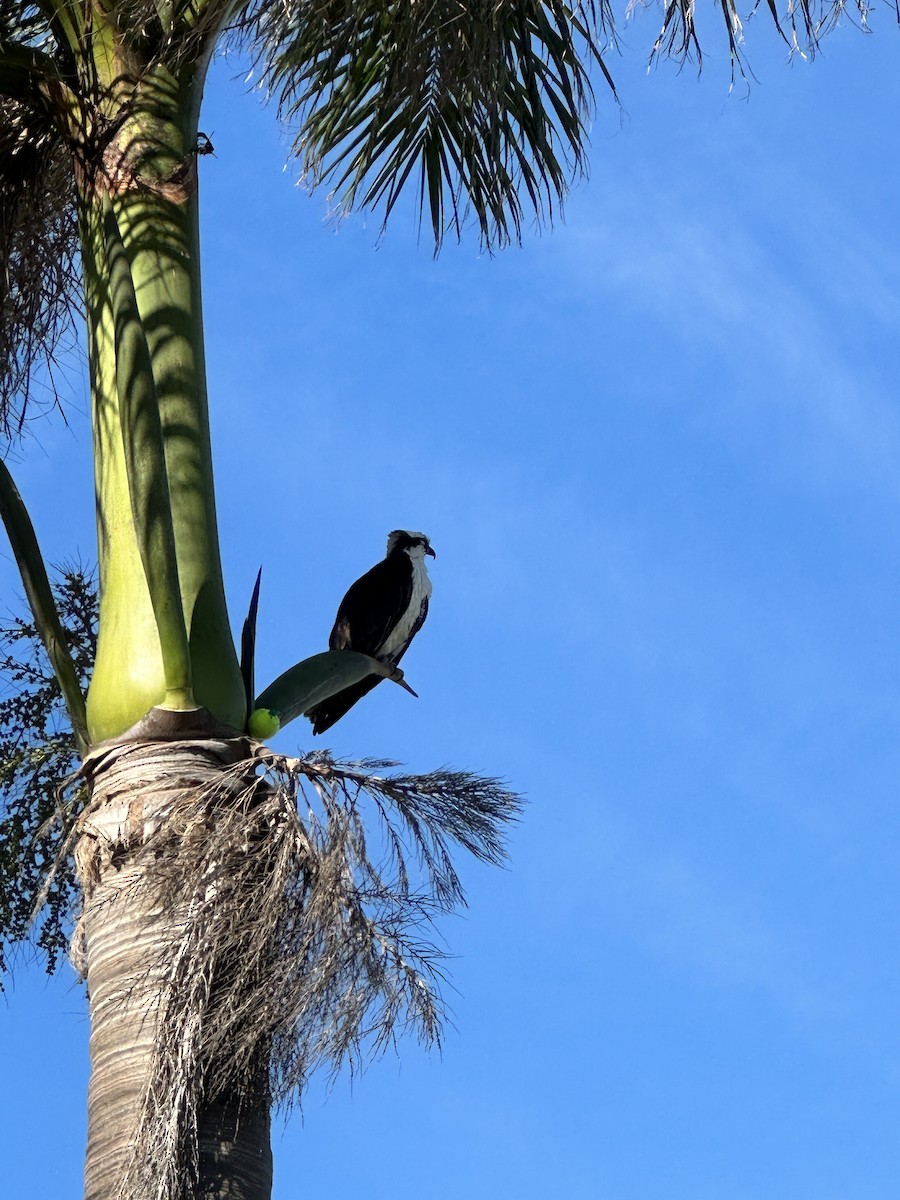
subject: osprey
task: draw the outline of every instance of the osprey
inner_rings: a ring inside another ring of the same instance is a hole
[[[389,534],[386,557],[354,583],[341,601],[329,640],[329,649],[358,651],[394,666],[398,663],[426,618],[432,586],[425,568],[425,555],[436,557],[427,537],[419,532],[396,530]],[[320,734],[332,726],[359,700],[383,679],[373,674],[322,702],[307,714],[313,722],[313,734]]]

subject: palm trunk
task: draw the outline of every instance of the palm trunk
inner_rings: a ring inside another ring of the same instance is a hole
[[[162,902],[146,845],[183,789],[210,788],[248,749],[236,735],[246,722],[245,696],[226,609],[217,535],[201,321],[196,153],[199,106],[214,23],[196,43],[196,56],[169,67],[157,60],[140,61],[141,46],[119,36],[115,12],[93,3],[83,46],[85,104],[67,112],[77,181],[90,360],[100,579],[99,643],[86,706],[93,799],[83,819],[75,858],[85,897],[81,928],[92,1021],[86,1200],[267,1200],[272,1186],[266,1062],[251,1062],[234,1094],[210,1096],[206,1082],[216,1065],[203,1061],[203,1011],[197,1012],[191,1045],[175,1047],[174,1057],[190,1069],[160,1073],[168,981],[176,968],[179,927],[186,915],[177,898]],[[227,740],[199,741],[188,729],[159,732],[159,720],[192,714]],[[120,742],[126,731],[149,740]]]
[[[209,789],[221,780],[225,768],[246,755],[245,740],[120,744],[89,760],[94,795],[75,855],[85,897],[81,929],[91,1017],[88,1145],[85,1178],[85,1200],[118,1200],[123,1195],[149,1200],[268,1200],[271,1192],[271,1158],[265,1064],[260,1064],[260,1084],[248,1093],[207,1097],[196,1080],[175,1078],[167,1096],[156,1096],[156,1107],[147,1104],[172,952],[184,913],[162,904],[150,873],[155,856],[140,851],[175,799],[187,789]],[[139,1127],[150,1118],[164,1124],[154,1135],[161,1151],[157,1162],[134,1161],[133,1147],[144,1143]],[[200,1038],[205,1013],[196,1013],[196,1027]],[[191,1087],[202,1102],[193,1108]]]

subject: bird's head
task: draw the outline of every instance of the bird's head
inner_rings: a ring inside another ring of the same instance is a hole
[[[402,530],[394,530],[389,535],[387,545],[387,556],[397,552],[405,552],[412,557],[421,557],[425,555],[436,557],[435,551],[431,547],[428,537],[422,533]]]

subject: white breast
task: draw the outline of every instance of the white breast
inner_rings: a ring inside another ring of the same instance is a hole
[[[424,549],[418,546],[407,552],[412,564],[413,573],[412,582],[412,592],[409,606],[394,629],[389,635],[379,653],[379,659],[391,659],[404,649],[421,618],[423,606],[432,594],[432,585],[427,573],[424,560]]]

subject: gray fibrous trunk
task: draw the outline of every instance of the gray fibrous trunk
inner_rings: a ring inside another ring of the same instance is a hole
[[[84,893],[84,907],[76,941],[89,991],[91,1026],[85,1200],[123,1200],[127,1197],[158,1200],[268,1200],[272,1190],[267,1063],[259,1062],[257,1085],[217,1096],[206,1095],[198,1078],[177,1080],[164,1097],[152,1092],[159,1082],[154,1066],[161,1007],[170,972],[184,967],[176,961],[180,929],[189,915],[170,900],[164,903],[150,875],[152,856],[139,852],[183,793],[218,789],[224,775],[233,780],[235,789],[248,787],[233,766],[248,755],[245,739],[121,744],[88,761],[93,797],[79,828],[76,862]],[[197,1045],[182,1047],[185,1062],[204,1074],[202,1016],[186,1033]],[[137,1161],[134,1146],[147,1144],[147,1120],[158,1126],[150,1139],[160,1153]]]
[[[184,736],[183,741],[136,740],[93,749],[84,767],[94,792],[62,847],[63,855],[77,838],[75,858],[86,901],[74,948],[82,946],[92,1011],[87,1200],[265,1200],[271,1191],[270,1102],[288,1104],[299,1096],[312,1070],[354,1065],[394,1044],[399,1031],[414,1031],[425,1045],[441,1042],[440,953],[426,936],[435,917],[464,902],[451,854],[453,842],[487,862],[502,862],[504,825],[516,819],[522,801],[495,779],[447,769],[421,775],[383,774],[390,762],[339,763],[326,753],[287,758],[250,739]],[[171,725],[169,710],[154,710],[154,727]]]

